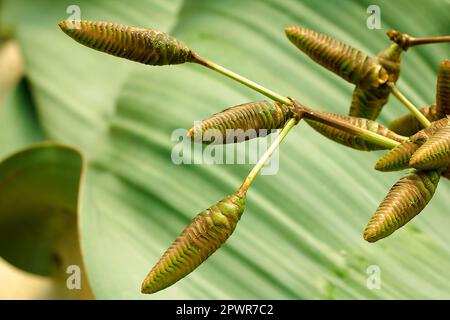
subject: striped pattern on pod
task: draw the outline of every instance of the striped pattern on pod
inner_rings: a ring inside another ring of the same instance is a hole
[[[438,78],[437,82],[436,103],[440,108],[443,115],[450,115],[450,60],[445,60],[441,62],[439,67]]]
[[[312,128],[326,137],[338,143],[357,150],[368,151],[387,149],[376,144],[366,141],[355,135],[323,123],[317,120],[309,119],[305,118],[305,120]],[[406,138],[391,131],[382,125],[374,121],[366,119],[331,113],[314,111],[314,113],[326,115],[327,117],[345,122],[360,128],[366,129],[399,142],[405,141]]]
[[[142,293],[154,293],[163,289],[173,284],[187,275],[195,269],[220,247],[230,236],[233,232],[245,208],[245,193],[241,194],[238,192],[223,199],[213,206],[198,214],[176,239],[171,246],[152,269],[143,282],[141,288]]]
[[[306,54],[313,60],[346,80],[363,88],[377,87],[385,83],[389,77],[387,72],[377,61],[377,60],[346,44],[328,36],[300,26],[292,26],[285,29],[286,36],[294,45]]]
[[[257,137],[264,136],[272,131],[283,127],[285,123],[293,114],[289,106],[283,105],[277,102],[273,103],[266,101],[256,101],[231,107],[213,115],[190,128],[187,135],[196,142],[219,144],[224,143],[232,143],[239,142]]]
[[[354,89],[349,115],[352,116],[366,118],[372,120],[376,119],[384,106],[388,102],[388,98],[391,92],[389,87],[384,84],[375,88],[362,88],[358,86]],[[389,47],[389,48],[378,53],[375,59],[376,59],[381,66],[389,73],[389,81],[394,83],[398,80],[400,72],[400,55],[403,51],[398,45],[394,44]]]
[[[450,121],[448,118],[444,118],[437,121],[432,122],[431,126],[420,131],[396,147],[391,150],[381,157],[375,166],[376,170],[385,172],[390,171],[394,171],[408,169],[410,160],[414,153],[431,137],[437,132],[448,125]]]
[[[76,20],[64,20],[59,23],[60,28],[68,35],[78,42],[93,49],[119,57],[149,65],[163,65],[178,64],[196,61],[195,54],[183,43],[177,39],[162,32],[150,29],[133,27],[119,24],[98,21]]]
[[[387,87],[372,88],[364,89],[356,86],[353,92],[352,100],[349,113],[350,116],[358,117],[373,120],[377,118],[381,111],[384,105],[388,102],[388,98],[391,90]]]
[[[401,135],[408,136],[414,135],[414,134],[423,129],[423,127],[421,124],[412,114],[409,113],[399,117],[391,122],[388,127],[391,130]],[[440,119],[444,116],[441,112],[437,105],[434,104],[429,106],[419,109],[420,112],[425,115],[428,120],[432,122]]]
[[[374,242],[379,240],[388,236],[401,227],[421,212],[426,206],[434,194],[440,179],[440,172],[434,171],[415,171],[400,179],[390,190],[387,196],[382,202],[369,222],[364,232],[364,239],[369,242]]]
[[[409,162],[410,167],[418,169],[427,170],[431,170],[450,166],[450,124],[440,129],[427,140],[414,154],[411,158]]]

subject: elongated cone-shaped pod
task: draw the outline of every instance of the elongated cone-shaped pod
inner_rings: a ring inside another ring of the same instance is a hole
[[[229,237],[233,232],[245,208],[246,194],[241,192],[236,193],[223,199],[213,206],[198,214],[176,239],[171,246],[152,269],[143,282],[141,289],[142,293],[154,293],[167,287],[173,284],[187,275],[195,269],[220,247]]]
[[[349,115],[352,116],[366,118],[374,121],[380,113],[383,107],[388,101],[391,90],[386,84],[383,84],[378,87],[364,88],[357,86],[354,90]],[[394,44],[388,48],[378,53],[375,58],[378,62],[388,73],[390,82],[396,83],[399,77],[400,71],[400,56],[403,51],[398,45]]]
[[[409,167],[409,161],[411,157],[414,153],[419,147],[419,145],[409,140],[403,142],[399,145],[395,147],[382,156],[378,161],[375,166],[376,170],[385,172],[392,171],[396,171],[405,169]]]
[[[363,88],[377,87],[385,83],[388,79],[388,73],[377,61],[377,60],[346,44],[328,36],[299,26],[292,26],[285,29],[285,33],[290,41],[313,60],[346,80]]]
[[[349,115],[351,116],[369,119],[374,120],[377,118],[383,107],[388,101],[390,90],[388,87],[368,88],[366,89],[356,86],[353,92],[352,100]]]
[[[376,170],[385,172],[390,171],[394,171],[406,169],[411,166],[409,164],[411,158],[416,151],[432,136],[441,129],[447,126],[450,122],[450,121],[447,117],[431,123],[430,127],[423,129],[396,147],[391,150],[381,157],[375,166]]]
[[[401,135],[411,136],[423,129],[422,125],[412,114],[408,113],[394,120],[389,124],[388,128],[393,131]],[[434,104],[429,106],[419,109],[420,112],[425,115],[425,116],[430,122],[434,122],[446,116],[442,114],[437,105]]]
[[[59,23],[60,28],[68,35],[78,42],[86,46],[115,56],[150,65],[162,65],[179,64],[187,62],[196,62],[196,56],[186,45],[177,39],[162,32],[150,29],[133,27],[113,23],[97,21],[75,20],[64,20]]]
[[[326,137],[338,143],[357,150],[368,151],[387,149],[375,144],[364,140],[354,134],[346,132],[343,130],[321,122],[317,120],[309,119],[305,118],[305,120],[312,128]],[[369,130],[378,134],[399,142],[405,141],[406,138],[398,135],[377,122],[371,120],[343,115],[324,112],[315,111],[313,113],[325,115],[330,118],[342,121],[350,124],[356,127]]]
[[[439,68],[437,84],[436,101],[442,115],[442,116],[446,115],[450,115],[450,60],[445,60],[440,64]]]
[[[444,60],[439,67],[437,82],[436,99],[436,104],[420,109],[421,112],[432,122],[443,118],[447,115],[450,115],[450,60]],[[422,125],[420,123],[413,115],[409,113],[396,119],[390,123],[389,128],[390,129],[402,135],[410,136],[422,129]]]
[[[257,137],[268,135],[272,131],[283,127],[286,121],[293,116],[289,106],[283,105],[279,103],[271,103],[267,101],[257,101],[236,106],[226,109],[197,124],[188,130],[188,136],[197,142],[220,144],[221,143],[230,143],[239,142]]]
[[[418,169],[427,170],[431,170],[450,166],[450,125],[447,125],[439,130],[434,134],[414,153],[409,162],[409,166]]]
[[[369,242],[374,242],[388,236],[401,227],[421,212],[432,198],[437,187],[440,177],[440,172],[434,171],[415,171],[400,179],[390,190],[387,196],[382,202],[369,222],[364,232],[364,239]]]

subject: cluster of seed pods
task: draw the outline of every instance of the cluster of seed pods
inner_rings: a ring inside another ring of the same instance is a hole
[[[388,35],[394,43],[386,49],[371,57],[348,45],[330,37],[302,27],[287,27],[285,32],[289,40],[312,59],[329,70],[355,85],[349,115],[343,115],[311,110],[291,98],[285,98],[201,57],[176,38],[154,30],[98,21],[62,21],[59,25],[64,32],[83,45],[119,57],[149,65],[166,65],[190,62],[200,64],[230,77],[264,94],[278,102],[261,101],[251,102],[228,108],[202,121],[187,131],[187,135],[196,143],[234,143],[263,136],[276,130],[283,129],[277,138],[279,143],[292,127],[303,119],[316,131],[335,142],[357,150],[368,151],[390,149],[374,167],[382,172],[410,168],[414,170],[396,183],[381,204],[365,229],[364,238],[371,242],[384,238],[405,224],[420,212],[432,198],[441,175],[450,179],[450,120],[447,116],[450,112],[450,63],[446,59],[439,68],[436,104],[421,110],[432,123],[430,127],[422,129],[420,123],[408,115],[394,121],[388,128],[375,121],[388,99],[391,90],[388,84],[397,82],[400,74],[400,54],[411,46],[422,43],[449,42],[448,38],[440,37],[438,42],[430,38],[414,38],[391,30]],[[238,190],[196,216],[161,257],[144,280],[141,287],[142,293],[154,293],[173,284],[194,270],[222,245],[232,234],[245,209],[246,193],[253,178],[259,171],[255,167]],[[276,146],[272,145],[260,161],[266,160]],[[212,130],[218,133],[214,140],[205,139]]]

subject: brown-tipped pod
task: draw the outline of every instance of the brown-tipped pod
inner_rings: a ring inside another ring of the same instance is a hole
[[[441,62],[439,67],[437,85],[436,99],[436,103],[441,110],[442,115],[450,115],[450,60],[445,60]]]
[[[396,147],[391,150],[381,157],[375,166],[375,169],[379,171],[393,171],[402,170],[410,167],[409,163],[411,158],[418,149],[431,137],[437,132],[448,125],[450,121],[447,117],[431,123],[430,127],[423,129]]]
[[[300,26],[292,26],[285,28],[286,36],[294,45],[310,57],[314,61],[348,81],[364,88],[377,87],[385,83],[388,79],[388,74],[384,68],[377,62],[377,60],[346,44],[328,36]]]
[[[450,124],[440,129],[427,140],[412,156],[409,162],[409,166],[418,169],[427,170],[431,170],[450,166]]]
[[[401,227],[421,212],[426,206],[434,194],[440,179],[440,173],[436,171],[414,171],[396,182],[378,208],[368,224],[364,232],[364,239],[369,242],[374,242],[379,240],[388,236]]]
[[[358,86],[354,89],[352,99],[349,115],[352,116],[366,118],[372,120],[376,119],[384,106],[388,101],[391,90],[386,84],[383,84],[378,87],[364,88]],[[375,58],[378,62],[387,72],[389,76],[389,81],[396,83],[399,77],[400,71],[400,56],[403,51],[398,45],[394,44],[388,48],[378,53]]]
[[[309,118],[305,118],[305,121],[315,130],[326,137],[336,142],[351,148],[364,151],[383,150],[388,149],[373,143],[365,141],[355,134],[347,132],[339,128],[333,127],[332,125],[324,123],[319,120]],[[377,122],[363,118],[360,118],[325,112],[314,111],[315,114],[323,115],[331,119],[333,119],[347,123],[358,128],[365,129],[399,142],[405,141],[407,138],[396,134]]]
[[[220,144],[223,143],[234,143],[266,135],[270,133],[274,130],[282,128],[287,120],[293,115],[289,106],[283,105],[277,102],[273,103],[266,101],[256,101],[232,107],[215,114],[195,125],[188,130],[188,136],[196,142]]]
[[[351,116],[369,119],[374,120],[378,117],[384,105],[388,102],[388,98],[391,90],[387,87],[369,88],[364,89],[356,86],[353,92],[351,104],[349,114]]]
[[[119,57],[149,65],[162,65],[179,64],[187,62],[196,62],[196,56],[186,45],[177,39],[162,32],[150,29],[133,27],[120,24],[98,21],[76,20],[64,20],[59,23],[60,28],[68,35],[78,42],[93,49]]]
[[[143,282],[141,288],[142,293],[154,293],[163,289],[173,284],[187,275],[195,269],[220,247],[230,236],[233,232],[245,208],[245,193],[237,192],[232,195],[225,198],[196,216],[191,223],[182,232],[152,269]]]

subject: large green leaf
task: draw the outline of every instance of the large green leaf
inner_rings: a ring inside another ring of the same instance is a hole
[[[45,16],[37,14],[50,5],[37,1],[20,20],[17,34],[23,49],[42,124],[53,138],[80,145],[90,159],[81,212],[81,241],[90,282],[97,298],[450,298],[448,213],[449,181],[442,181],[435,198],[419,217],[389,238],[374,244],[364,243],[362,233],[366,223],[390,187],[401,174],[376,173],[372,168],[381,153],[360,153],[332,143],[302,124],[281,145],[280,170],[276,176],[259,176],[249,193],[247,209],[234,234],[223,248],[184,280],[151,297],[139,294],[140,282],[171,242],[195,214],[235,190],[251,165],[207,165],[175,166],[170,157],[172,148],[171,133],[228,106],[261,98],[258,94],[195,65],[151,68],[110,57],[80,46],[56,31],[55,21],[64,16],[65,4],[49,10]],[[82,5],[83,18],[104,19],[167,30],[176,20],[171,32],[201,54],[283,94],[293,96],[306,105],[346,114],[350,103],[352,86],[312,62],[285,39],[282,28],[291,24],[300,24],[331,35],[373,54],[389,45],[384,31],[392,27],[413,35],[424,36],[448,33],[448,3],[440,1],[379,1],[383,30],[370,30],[365,27],[369,1],[234,1],[185,1],[177,14],[176,6],[160,12],[162,0],[122,4],[112,1]],[[405,54],[399,88],[419,106],[434,101],[436,73],[439,61],[447,57],[449,45],[444,44],[411,49]],[[368,290],[366,269],[371,265],[381,267],[381,290]],[[392,98],[379,120],[385,122],[405,112]],[[8,2],[10,7],[21,7],[19,2]]]
[[[45,133],[42,130],[37,119],[35,107],[26,81],[22,80],[7,96],[4,102],[0,107],[0,126],[4,132],[0,136],[0,156],[2,157],[15,151],[16,149],[25,147],[29,144],[38,142],[46,139]]]
[[[60,268],[65,269],[61,256],[57,249],[63,240],[76,234],[77,208],[77,202],[83,163],[78,151],[62,145],[46,142],[23,150],[10,156],[0,163],[0,255],[14,265],[30,272],[42,275],[53,275]]]

